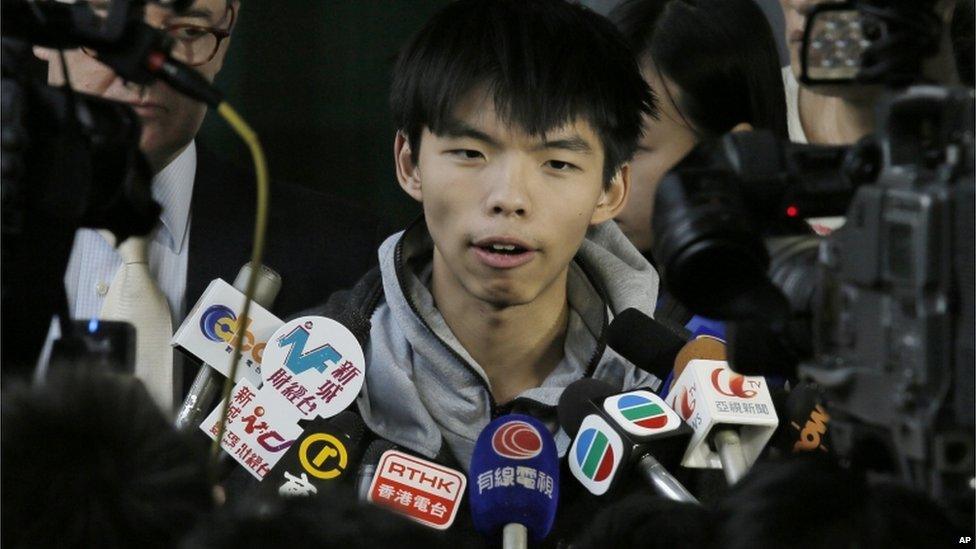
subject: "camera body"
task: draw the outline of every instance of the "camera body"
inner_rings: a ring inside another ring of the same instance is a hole
[[[703,143],[663,180],[657,191],[654,214],[655,254],[670,292],[693,312],[728,321],[731,367],[747,375],[773,374],[813,381],[823,389],[831,420],[832,450],[850,465],[902,479],[944,501],[971,500],[974,469],[974,241],[974,98],[972,90],[921,85],[901,87],[909,74],[918,75],[922,53],[902,56],[905,45],[932,41],[931,35],[896,41],[924,28],[904,23],[931,4],[893,2],[883,12],[874,1],[821,6],[823,14],[854,10],[885,28],[875,43],[861,49],[862,71],[820,71],[834,85],[893,85],[877,104],[876,131],[851,147],[828,147],[780,143],[768,132],[730,134],[715,143]],[[846,215],[846,224],[825,238],[813,234],[805,218]],[[808,20],[807,40],[823,22],[813,14]],[[926,33],[935,31],[926,16]]]

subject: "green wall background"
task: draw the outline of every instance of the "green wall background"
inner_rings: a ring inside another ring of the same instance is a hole
[[[419,207],[396,186],[392,156],[394,130],[387,100],[393,63],[400,47],[446,0],[244,0],[227,60],[216,82],[227,98],[258,133],[267,155],[272,178],[296,182],[364,204],[395,226],[402,226],[419,213]],[[251,163],[246,148],[214,112],[208,114],[199,138],[226,159]]]

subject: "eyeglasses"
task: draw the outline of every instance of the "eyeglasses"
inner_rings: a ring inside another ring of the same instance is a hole
[[[171,53],[173,58],[189,66],[200,66],[212,60],[218,51],[223,40],[229,36],[234,24],[236,13],[232,4],[228,2],[227,13],[224,17],[229,19],[226,28],[222,28],[180,23],[167,25],[161,28],[173,39],[174,43]],[[97,58],[97,52],[87,48],[81,48],[90,57]]]

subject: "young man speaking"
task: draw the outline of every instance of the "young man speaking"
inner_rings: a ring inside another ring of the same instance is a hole
[[[467,469],[478,434],[493,417],[514,410],[535,415],[552,425],[561,454],[571,441],[555,427],[555,406],[564,387],[589,375],[623,389],[657,385],[659,380],[637,369],[604,344],[604,333],[613,314],[630,307],[653,312],[659,277],[611,220],[626,202],[630,183],[627,163],[639,138],[642,113],[652,113],[653,99],[629,50],[608,21],[582,7],[559,0],[458,0],[434,16],[402,51],[394,73],[391,102],[398,127],[394,147],[398,181],[405,192],[423,204],[424,217],[380,246],[380,271],[369,274],[349,293],[336,295],[324,311],[346,321],[366,342],[366,382],[356,404],[371,431],[418,454],[445,459]]]

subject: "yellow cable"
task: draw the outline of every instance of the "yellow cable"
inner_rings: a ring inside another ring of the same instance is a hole
[[[217,435],[211,447],[212,468],[211,473],[216,481],[218,460],[220,453],[220,443],[223,437],[225,424],[229,410],[230,395],[234,385],[243,339],[242,328],[246,323],[253,295],[255,291],[263,253],[268,211],[269,193],[269,179],[265,156],[256,134],[234,109],[227,102],[221,102],[216,110],[249,147],[255,166],[257,190],[257,199],[250,275],[247,281],[244,304],[240,313],[237,333],[234,341],[230,373],[225,381],[222,393],[223,405]]]

